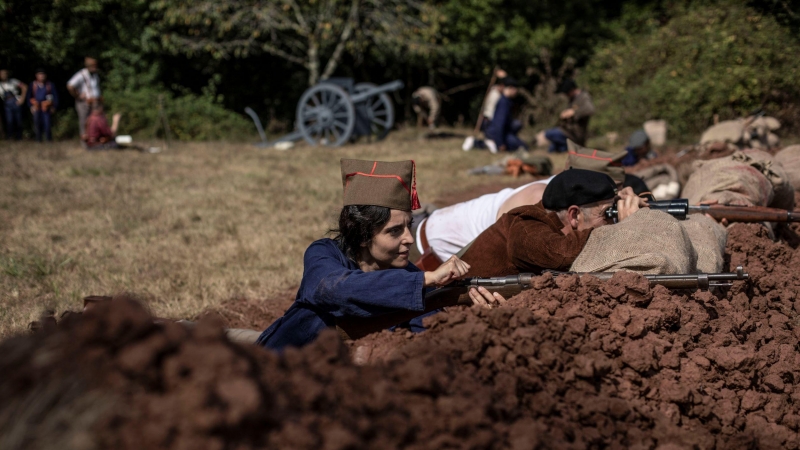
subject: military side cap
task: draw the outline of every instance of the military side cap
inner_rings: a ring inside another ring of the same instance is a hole
[[[345,159],[341,159],[341,166],[344,206],[355,205],[366,205],[381,206],[399,210],[408,211],[419,209],[420,205],[416,191],[415,168],[414,161],[405,161],[391,162]]]
[[[580,146],[568,139],[568,155],[569,167],[577,169],[589,170],[606,173],[617,183],[622,183],[625,179],[625,172],[620,161],[626,156],[627,152],[612,153]]]
[[[568,169],[555,176],[548,184],[543,194],[542,201],[544,207],[549,210],[556,211],[563,210],[573,205],[581,206],[614,198],[617,194],[616,184],[606,173],[580,169]]]

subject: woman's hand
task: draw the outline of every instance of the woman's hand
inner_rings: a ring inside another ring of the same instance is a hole
[[[505,305],[507,301],[499,292],[489,292],[485,287],[481,286],[476,288],[472,286],[469,290],[469,295],[474,304],[482,306],[486,308],[491,308],[497,306]]]
[[[647,206],[646,200],[636,195],[630,187],[626,187],[618,192],[619,199],[617,202],[618,222],[620,222],[642,208]]]
[[[425,287],[436,286],[443,286],[451,282],[464,276],[470,268],[471,266],[454,255],[434,271],[429,271],[424,273],[424,283]]]

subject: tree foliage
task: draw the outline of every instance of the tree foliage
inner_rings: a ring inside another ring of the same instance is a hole
[[[795,56],[800,50],[800,43],[790,30],[780,25],[775,18],[734,1],[719,1],[676,6],[663,11],[630,11],[626,18],[630,26],[620,28],[617,40],[600,46],[580,79],[593,92],[599,113],[593,123],[596,131],[631,130],[640,127],[643,121],[653,118],[667,119],[672,135],[684,141],[690,140],[711,123],[716,113],[721,120],[737,117],[761,108],[781,117],[800,97],[800,63]],[[637,29],[635,33],[627,32],[624,28]]]

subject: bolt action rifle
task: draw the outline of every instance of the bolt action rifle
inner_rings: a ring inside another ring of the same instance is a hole
[[[680,220],[685,220],[689,214],[694,213],[707,214],[716,220],[726,219],[730,222],[757,223],[764,222],[800,222],[800,211],[795,211],[764,207],[756,206],[708,205],[689,205],[688,199],[673,199],[675,200],[651,201],[647,202],[650,208],[666,212]],[[615,205],[608,208],[605,212],[607,218],[617,220],[618,213]]]
[[[488,278],[469,278],[454,282],[447,286],[431,290],[425,296],[425,311],[404,311],[394,312],[371,318],[357,317],[337,318],[336,326],[341,336],[347,339],[357,339],[408,321],[425,313],[450,306],[463,305],[469,306],[473,304],[469,296],[469,288],[482,286],[491,292],[497,292],[507,298],[532,288],[532,279],[537,275],[530,273]],[[671,289],[700,289],[707,290],[712,287],[731,286],[733,281],[749,279],[749,274],[744,272],[742,266],[738,266],[734,273],[714,273],[655,275],[643,275],[649,282],[651,286],[661,285]],[[550,273],[554,276],[574,275],[595,277],[601,280],[608,280],[615,274],[610,272],[596,273],[559,272],[548,270],[544,273]]]

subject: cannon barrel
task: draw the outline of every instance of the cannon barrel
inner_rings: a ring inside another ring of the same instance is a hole
[[[364,101],[371,97],[377,96],[382,93],[395,91],[403,88],[404,86],[403,82],[399,80],[396,80],[391,82],[365,90],[356,94],[351,95],[351,101],[354,103],[359,103]]]

